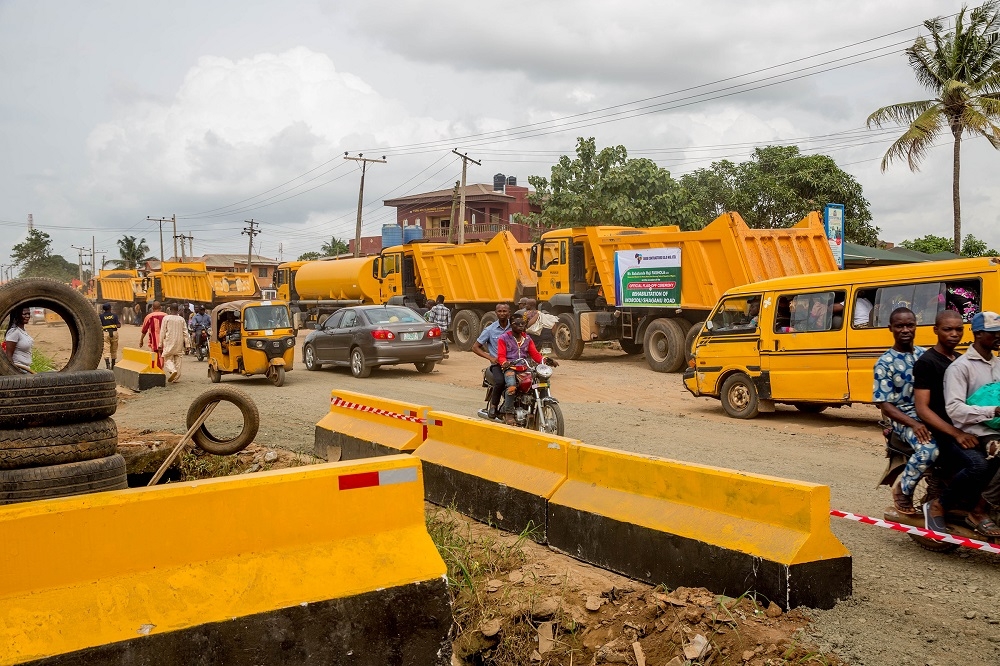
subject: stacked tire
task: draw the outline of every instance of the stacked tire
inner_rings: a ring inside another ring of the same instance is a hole
[[[29,304],[53,310],[67,323],[73,340],[73,352],[63,371],[28,375],[18,374],[4,354],[0,356],[0,505],[50,498],[127,488],[125,459],[116,453],[118,441],[116,425],[111,418],[117,407],[116,383],[112,371],[95,369],[102,357],[102,333],[99,318],[82,296],[64,284],[45,279],[13,280],[0,288],[0,312],[7,313]]]

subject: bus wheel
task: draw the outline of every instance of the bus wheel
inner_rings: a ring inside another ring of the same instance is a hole
[[[685,361],[684,346],[685,332],[677,321],[669,318],[661,318],[653,321],[646,329],[643,340],[643,345],[645,357],[648,364],[655,372],[675,372],[681,369]]]
[[[726,413],[731,417],[743,419],[755,418],[758,414],[759,399],[757,390],[750,377],[742,373],[736,373],[728,378],[724,382],[720,396],[722,405]]]

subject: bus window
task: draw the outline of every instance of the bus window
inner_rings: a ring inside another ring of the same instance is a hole
[[[775,333],[821,332],[842,329],[846,297],[844,290],[799,294],[789,294],[778,297],[775,324]]]
[[[727,335],[753,332],[757,331],[761,299],[760,295],[730,297],[723,300],[713,314],[705,328],[710,335]]]

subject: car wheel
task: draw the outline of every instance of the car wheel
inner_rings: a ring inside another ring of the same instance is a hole
[[[427,374],[432,372],[435,366],[435,362],[421,362],[415,364],[416,368],[420,373]]]
[[[352,375],[357,378],[365,378],[370,376],[372,368],[367,363],[365,359],[364,354],[360,347],[355,347],[351,350],[350,365]]]
[[[758,415],[759,399],[758,392],[750,377],[742,373],[737,373],[728,377],[723,384],[720,398],[724,409],[729,416],[742,419],[754,418]]]
[[[303,352],[303,359],[306,369],[310,371],[315,371],[321,369],[322,365],[317,362],[314,346],[310,344],[305,344]]]

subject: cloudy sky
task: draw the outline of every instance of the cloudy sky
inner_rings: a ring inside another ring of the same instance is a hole
[[[632,156],[650,157],[677,176],[720,159],[744,160],[756,144],[795,143],[806,152],[826,152],[861,182],[884,240],[897,241],[929,233],[951,235],[951,146],[943,139],[917,174],[899,164],[883,174],[878,163],[894,134],[863,130],[867,114],[885,104],[925,98],[900,52],[915,39],[924,18],[955,13],[962,3],[951,0],[732,1],[728,0],[616,2],[594,0],[490,3],[425,0],[301,0],[295,3],[213,0],[171,2],[0,0],[0,264],[26,232],[27,215],[52,237],[54,250],[76,261],[74,246],[92,244],[116,257],[116,240],[125,234],[143,237],[159,256],[159,227],[144,218],[177,215],[179,232],[193,234],[195,253],[247,251],[244,220],[256,218],[263,226],[254,251],[286,260],[318,247],[325,238],[353,236],[360,171],[342,155],[386,156],[389,163],[369,166],[365,195],[365,235],[375,235],[393,215],[382,199],[452,186],[461,172],[453,147],[483,162],[470,168],[469,181],[491,183],[493,174],[546,175],[559,154],[572,153],[577,136],[595,136],[599,146],[624,144]],[[1000,206],[995,173],[1000,155],[979,139],[964,143],[963,216],[966,229],[1000,248]],[[167,254],[172,254],[171,229],[164,229]]]

